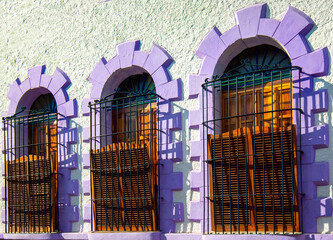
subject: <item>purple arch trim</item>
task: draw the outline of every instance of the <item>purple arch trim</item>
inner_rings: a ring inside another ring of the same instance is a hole
[[[303,175],[302,179],[304,196],[303,201],[303,232],[308,233],[317,233],[317,217],[332,216],[332,198],[317,198],[317,186],[329,185],[329,171],[328,162],[315,162],[315,150],[321,148],[327,148],[329,143],[329,130],[328,125],[314,125],[314,113],[327,112],[329,103],[327,90],[313,91],[313,77],[324,76],[328,75],[329,67],[329,53],[326,47],[313,51],[312,52],[305,35],[314,27],[314,22],[305,14],[299,10],[290,6],[281,21],[267,18],[266,13],[267,6],[264,2],[244,8],[235,12],[236,25],[222,35],[216,26],[207,34],[196,51],[196,55],[203,61],[198,75],[189,75],[189,98],[197,98],[201,101],[201,86],[206,78],[211,78],[218,71],[216,67],[222,65],[222,72],[231,59],[244,49],[269,42],[284,48],[291,60],[293,65],[302,67],[301,81],[302,95],[301,106],[305,113],[302,120],[302,148],[304,152],[302,159],[302,165]],[[191,171],[190,176],[190,186],[193,191],[200,191],[200,201],[190,202],[189,218],[193,221],[202,222],[203,218],[202,210],[203,206],[203,184],[201,171]],[[200,141],[190,141],[190,159],[194,161],[201,161],[203,157],[202,143],[201,109],[189,111],[189,128],[200,129]],[[293,89],[294,94],[298,94],[298,89]]]
[[[151,75],[155,84],[157,94],[166,99],[159,106],[159,127],[164,133],[159,136],[159,151],[161,167],[160,168],[160,212],[159,216],[160,220],[160,230],[163,232],[175,232],[175,223],[184,221],[184,207],[182,202],[173,202],[173,191],[183,190],[183,179],[182,172],[173,172],[173,163],[178,162],[183,160],[183,147],[182,142],[172,142],[172,132],[177,131],[182,129],[182,118],[181,113],[172,113],[170,106],[172,101],[180,100],[182,91],[180,79],[172,80],[170,75],[167,69],[173,61],[171,57],[163,48],[156,44],[153,45],[150,52],[140,51],[140,41],[129,41],[121,44],[117,46],[117,55],[108,61],[103,58],[98,62],[88,78],[93,85],[89,99],[83,99],[82,104],[82,111],[84,116],[89,116],[89,111],[88,102],[101,98],[105,89],[112,90],[119,86],[121,81],[131,75],[147,72]],[[91,222],[91,207],[88,205],[84,207],[84,222]],[[89,142],[90,135],[89,126],[83,128],[83,142]],[[83,154],[83,168],[90,169],[89,157],[89,153]],[[83,187],[85,195],[90,195],[90,180],[86,180]]]
[[[78,221],[78,206],[71,205],[70,198],[72,196],[77,196],[79,191],[79,185],[77,180],[71,180],[71,171],[78,168],[78,158],[76,153],[71,153],[70,144],[77,144],[77,128],[69,128],[69,120],[72,118],[77,117],[77,103],[76,99],[70,100],[66,90],[71,82],[67,75],[59,68],[56,69],[52,76],[44,74],[45,66],[36,66],[28,70],[28,78],[21,82],[18,78],[9,86],[9,90],[7,96],[10,101],[8,111],[4,116],[11,116],[24,105],[30,107],[34,100],[42,93],[48,92],[52,93],[56,101],[58,113],[62,115],[62,117],[58,118],[58,137],[59,141],[58,156],[59,172],[58,195],[59,217],[59,232],[72,232],[72,223]]]

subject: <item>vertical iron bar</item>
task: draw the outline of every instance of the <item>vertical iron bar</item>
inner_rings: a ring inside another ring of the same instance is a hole
[[[17,120],[20,121],[20,119],[15,119],[13,125],[13,120],[11,120],[11,124],[12,128],[11,133],[12,137],[11,139],[11,143],[12,145],[14,140],[14,146],[11,146],[11,152],[12,152],[11,156],[13,156],[13,151],[14,153],[14,159],[19,159],[20,155],[17,150],[17,146],[19,146],[19,142],[17,145],[16,128],[16,122]],[[21,173],[21,167],[20,160],[18,160],[18,170],[19,172],[17,173],[17,165],[12,163],[16,160],[10,159],[12,160],[11,162],[13,165],[15,169],[14,175],[15,174],[16,176],[17,174],[20,175]],[[22,222],[22,215],[20,212],[19,217],[19,230],[21,233],[21,227],[25,225],[25,221],[23,225]],[[17,179],[17,176],[14,177],[16,178],[12,179],[12,189],[14,188],[13,183],[14,181],[18,181],[20,185],[20,177]],[[15,204],[17,205],[17,201],[13,201],[13,198],[11,201]],[[17,222],[16,218],[18,217],[16,215],[15,220],[15,226]],[[12,192],[12,196],[14,199],[13,190]],[[19,128],[18,133],[20,133],[20,129]],[[15,186],[15,187],[17,191],[17,186]],[[14,135],[13,137],[13,133],[14,131]],[[12,212],[14,213],[13,209]],[[17,140],[20,141],[20,139]],[[18,206],[16,206],[17,209]],[[14,124],[14,128],[13,126]]]
[[[150,175],[148,179],[148,182],[150,177],[150,187],[149,185],[150,193],[150,205],[149,203],[150,209],[150,214],[151,230],[155,230],[153,228],[153,208],[152,210],[153,202],[153,193],[152,191],[154,186],[153,182],[153,180],[154,182],[152,169],[153,165],[153,156],[154,152],[152,148],[152,141],[154,141],[153,134],[153,117],[154,119],[152,108],[152,97],[150,94],[149,99],[149,128],[150,128],[148,133],[149,135],[150,153],[150,162],[148,166],[149,166]]]
[[[236,121],[236,153],[236,162],[237,166],[236,170],[237,174],[237,212],[238,218],[237,216],[238,233],[240,233],[240,222],[239,203],[239,133],[238,133],[240,129],[238,128],[241,127],[241,121],[242,121],[241,117],[239,117],[239,107],[238,88],[238,78],[237,76],[235,80],[236,84],[236,116],[237,114]],[[230,131],[229,134],[230,136]]]
[[[108,141],[107,120],[107,114],[108,110],[106,101],[102,101],[101,103],[100,114],[100,127],[99,132],[98,134],[102,135],[104,135],[104,145],[101,137],[100,148],[105,147],[105,153],[104,151],[105,157],[105,166],[104,164],[105,169],[101,169],[101,174],[103,170],[103,172],[105,176],[104,179],[106,188],[105,191],[105,203],[106,207],[105,211],[106,219],[106,224],[105,228],[107,229],[110,224],[109,219],[108,213],[111,206],[109,206],[109,200],[110,198],[108,193],[109,191],[109,163],[110,159],[108,155],[108,149],[107,151]],[[102,119],[104,114],[104,120]],[[111,155],[110,157],[112,157],[112,153],[111,151]],[[104,132],[103,129],[103,124],[104,126]],[[112,173],[112,169],[111,167],[111,171]],[[95,135],[97,135],[97,134],[96,132]],[[102,152],[101,150],[100,153]]]
[[[229,140],[228,145],[228,152],[229,176],[228,174],[229,180],[228,184],[229,196],[229,222],[230,232],[232,235],[232,204],[231,185],[231,148],[230,144],[231,140],[230,131],[231,133],[231,128],[230,123],[231,119],[230,110],[230,78],[228,78],[228,134],[229,132],[228,137]],[[237,104],[237,101],[236,102]]]
[[[302,193],[303,186],[302,177],[302,153],[301,134],[301,129],[302,125],[301,120],[301,114],[303,114],[303,110],[302,109],[296,111],[299,111],[299,134],[299,151],[298,153],[300,161],[299,164],[299,171],[300,175],[299,180],[300,184],[300,188],[299,192]],[[300,195],[300,201],[299,199],[300,205],[299,209],[300,211],[300,231],[303,232],[303,199],[301,193]],[[298,80],[299,98],[299,109],[302,105],[302,101],[301,94],[302,93],[301,88],[300,74],[301,69],[299,68],[297,69],[298,73]],[[298,194],[298,192],[295,193]]]
[[[148,173],[149,174],[148,177],[149,188],[150,200],[149,208],[150,214],[149,212],[148,217],[150,221],[151,230],[153,230],[153,220],[152,215],[153,217],[152,208],[152,203],[153,198],[152,193],[153,183],[152,168],[153,164],[152,159],[153,156],[152,155],[153,151],[152,146],[153,137],[152,132],[152,120],[153,122],[152,116],[153,118],[152,113],[151,97],[149,94],[149,104],[148,102],[149,108],[149,125],[148,136],[150,141],[149,142],[149,146],[151,154],[150,153],[149,159],[149,163],[148,168],[149,166]],[[150,182],[149,180],[150,177]],[[149,201],[148,202],[149,204]]]
[[[264,122],[265,112],[264,115],[262,119],[263,125],[262,130],[262,134],[263,152],[263,192],[262,197],[263,195],[264,209],[264,232],[266,235],[266,200],[265,177],[265,136],[264,132],[265,124]],[[264,76],[262,71],[261,73],[262,91],[262,108],[264,112],[264,91]],[[270,123],[273,124],[273,122]]]
[[[25,199],[26,197],[27,201],[28,202],[24,203],[24,225],[23,223],[24,229],[28,229],[28,231],[30,230],[29,226],[30,225],[26,223],[29,223],[29,214],[26,212],[29,212],[25,209],[28,208],[29,202],[27,192],[27,187],[25,187],[26,194]],[[26,137],[25,134],[26,128],[25,124],[25,117],[23,117],[22,120],[22,130],[23,128],[22,136],[23,134],[22,140],[23,156],[25,152],[25,141],[27,141],[28,143],[28,139],[25,139],[29,137],[29,132],[27,132]],[[27,169],[24,169],[28,166],[25,164],[23,165],[23,169],[26,172]],[[19,164],[19,172],[20,170],[21,164],[20,160],[18,160]],[[23,175],[24,183],[26,180],[24,174],[21,175]],[[15,165],[14,163],[15,172],[17,173],[17,170]],[[12,125],[12,120],[11,122],[11,127]],[[12,132],[11,135],[13,134]],[[12,140],[11,143],[12,145]],[[28,127],[27,129],[28,131]],[[13,160],[12,158],[11,160]],[[15,132],[15,129],[14,130]],[[16,158],[16,155],[15,156]],[[12,193],[13,195],[13,192]],[[20,215],[21,217],[21,214]],[[21,222],[21,219],[20,220]],[[20,226],[21,228],[21,225]],[[16,227],[15,228],[16,230]]]
[[[136,162],[137,167],[136,174],[136,188],[137,198],[140,197],[139,181],[140,179],[139,167],[138,167],[140,163],[139,162],[139,152],[137,147],[136,150],[136,157],[137,155]],[[139,219],[140,203],[141,199],[137,199],[136,206],[136,229],[139,229]],[[140,112],[139,103],[137,99],[135,100],[137,101],[135,105],[136,109],[136,114],[138,121],[140,117]],[[144,118],[144,110],[143,106],[142,107],[141,113],[142,115],[143,120]],[[144,120],[143,121],[143,122],[139,124],[138,123],[138,127],[141,127],[143,123],[144,125]],[[139,133],[144,135],[144,132],[141,131],[141,128]],[[144,184],[143,183],[143,188],[145,188]],[[144,216],[144,222],[145,220],[145,214]],[[143,175],[143,180],[144,178],[144,173]]]
[[[244,135],[245,139],[244,144],[245,142],[245,160],[244,158],[245,164],[245,182],[246,206],[246,224],[245,228],[247,235],[248,233],[248,196],[249,192],[248,185],[248,160],[249,156],[248,155],[248,151],[247,128],[247,118],[248,114],[247,109],[247,88],[246,84],[247,84],[246,76],[244,74],[243,79],[244,98],[244,106],[245,124],[245,131]]]
[[[50,185],[49,189],[50,193],[48,198],[49,202],[49,213],[50,229],[52,228],[51,223],[52,225],[52,199],[51,188],[56,186],[52,186],[52,181],[53,173],[51,167],[52,163],[50,162],[52,161],[51,156],[51,145],[52,143],[50,121],[50,116],[49,114],[46,115],[47,119],[45,125],[45,115],[42,115],[42,124],[43,128],[42,129],[43,135],[38,137],[41,142],[40,148],[41,146],[42,148],[44,160],[47,156],[48,158],[47,160],[49,164],[49,181]],[[43,168],[43,174],[44,190],[45,192],[46,189],[46,178],[45,174],[46,162],[44,162],[43,164],[42,162]],[[40,172],[40,166],[38,166],[38,179],[42,176]],[[47,196],[46,196],[44,191],[44,193],[44,204],[47,204],[46,203]],[[46,214],[46,210],[47,209],[43,209],[43,214],[47,215]],[[46,126],[48,129],[48,136],[45,128]],[[46,148],[48,148],[48,153],[49,157],[46,153]],[[46,140],[48,140],[48,144],[46,144]],[[40,214],[38,214],[39,216],[39,220],[40,222]],[[45,215],[44,220],[45,221],[46,220],[46,216]],[[39,165],[39,161],[37,160],[38,165]],[[41,226],[40,225],[39,230],[40,230]],[[41,222],[38,224],[41,225]],[[46,206],[44,205],[44,207],[45,208]],[[46,223],[44,226],[45,227]]]
[[[209,107],[208,101],[209,97],[208,99],[208,92],[206,92],[206,103],[205,110],[206,108],[206,113],[207,123],[209,119],[208,110],[208,105]],[[207,226],[208,231],[209,229],[210,223],[209,218],[210,200],[209,198],[209,201],[207,203],[207,219],[208,217]],[[209,131],[209,129],[206,125],[207,129],[206,134],[208,136]],[[210,186],[209,185],[209,181],[207,181],[207,186],[212,187]],[[204,145],[208,144],[208,137],[207,137],[206,144]],[[207,189],[208,190],[207,194],[209,195],[209,190]],[[207,157],[208,159],[208,155],[207,153]],[[207,176],[208,178],[208,173]],[[216,233],[216,228],[215,231]]]
[[[222,184],[221,192],[222,216],[222,230],[224,234],[224,189],[223,172],[224,167],[223,160],[223,137],[222,139],[223,133],[223,123],[226,121],[222,120],[221,121],[221,157],[220,162],[221,160],[221,186]],[[221,103],[222,105],[221,110],[221,114],[223,120],[225,116],[223,116],[223,100],[223,94],[222,83],[223,82],[219,81],[221,94]],[[217,176],[215,176],[215,181],[217,181]],[[216,169],[214,173],[215,175],[216,173]],[[217,213],[213,214],[216,215],[216,214]],[[215,211],[216,213],[216,208]],[[216,230],[216,227],[215,228]]]
[[[296,110],[299,111],[299,144],[300,150],[298,154],[299,154],[300,163],[299,164],[300,167],[299,168],[300,177],[298,178],[300,183],[300,193],[303,193],[303,183],[302,178],[303,180],[302,171],[302,140],[301,136],[302,120],[301,113],[302,115],[302,109],[300,110]],[[301,69],[299,68],[297,69],[298,73],[298,79],[299,99],[299,108],[301,108],[302,104],[302,98],[301,79],[300,81],[301,75]],[[302,233],[303,231],[303,199],[301,194],[300,199],[300,209],[299,207],[300,213],[300,229]],[[292,103],[293,96],[292,98],[291,96],[290,101]],[[292,73],[291,71],[291,75],[292,77]],[[297,133],[296,136],[294,137],[297,137]],[[295,193],[298,194],[298,192]]]
[[[60,221],[59,216],[58,199],[59,195],[58,193],[59,189],[59,180],[58,176],[59,168],[59,164],[57,160],[56,165],[57,163],[56,167],[57,171],[56,170],[57,175],[55,176],[56,178],[57,189],[55,203],[56,213],[57,223],[56,230],[59,231],[59,225]],[[59,134],[58,136],[59,131],[58,118],[60,117],[58,114],[56,122],[56,152],[57,155],[60,151],[58,149],[61,147],[59,143]],[[91,216],[93,216],[92,214]]]
[[[274,154],[275,156],[274,147],[274,121],[276,121],[276,128],[278,129],[278,116],[277,118],[277,119],[274,119],[274,105],[273,106],[274,100],[274,96],[277,102],[279,100],[278,96],[275,95],[273,85],[273,71],[270,72],[271,92],[272,109],[271,114],[272,120],[271,139],[272,148],[271,146],[271,152],[272,160],[271,158],[272,170],[272,176],[273,174],[272,181],[272,187],[273,211],[273,234],[275,234],[275,197],[274,178]],[[276,112],[277,117],[279,113],[279,112]],[[277,105],[278,107],[277,103],[276,110],[277,111]]]
[[[46,170],[49,171],[49,182],[50,186],[49,190],[51,190],[52,186],[51,177],[52,179],[51,164],[51,147],[50,149],[51,141],[51,134],[49,114],[46,115],[47,121],[47,126],[46,127],[45,125],[45,115],[38,116],[38,118],[41,117],[42,125],[42,137],[38,132],[38,127],[37,129],[38,154],[37,155],[37,165],[38,183],[40,183],[41,179],[39,178],[43,177],[42,181],[44,185],[44,190],[45,192],[46,188],[46,176],[45,172],[46,165],[45,167],[46,162],[42,163],[43,167],[43,176],[40,172],[40,168],[41,168],[39,159],[40,155],[40,151],[43,151],[44,159],[46,158],[46,149],[48,149],[49,156],[48,157],[47,161],[49,161],[49,169]],[[47,198],[44,191],[44,208],[46,205],[47,200],[49,200],[49,216],[50,226],[51,228],[52,216],[52,207],[51,200],[52,196],[50,193],[48,199]],[[39,231],[40,233],[41,225],[40,218],[40,214],[38,214],[39,227]],[[41,212],[46,215],[46,210],[47,209],[43,209]],[[44,127],[48,128],[48,135],[47,137],[47,132]],[[37,123],[37,127],[39,124],[40,119],[38,119]],[[48,140],[48,144],[46,144],[46,139]],[[39,198],[38,199],[40,204],[41,199]],[[44,220],[45,221],[46,221],[46,217],[45,215]],[[39,206],[40,209],[43,206]]]
[[[28,168],[27,173],[28,171],[29,187],[29,191],[30,209],[30,216],[32,224],[32,226],[31,227],[33,232],[36,227],[36,222],[35,224],[36,218],[34,217],[34,213],[32,212],[32,208],[34,208],[35,204],[36,204],[34,200],[31,195],[32,191],[32,187],[31,189],[33,183],[30,174],[30,165],[32,165],[32,169],[35,169],[35,164],[33,159],[33,155],[32,154],[32,159],[28,159]],[[32,140],[33,148],[32,152],[35,153],[36,146],[38,149],[38,144],[39,143],[35,144],[36,140],[36,135],[35,137],[34,129],[30,126],[31,124],[29,120],[30,120],[30,117],[28,115],[27,125],[28,123],[28,129],[31,128],[32,132]]]
[[[128,149],[124,148],[123,151],[123,160],[121,163],[122,167],[121,172],[122,170],[123,182],[123,186],[122,190],[123,196],[123,200],[124,218],[124,230],[126,229],[127,217],[126,204],[125,189],[127,189],[126,178],[126,150]],[[121,106],[123,107],[122,112],[122,123],[123,129],[121,129],[123,142],[127,141],[126,140],[126,123],[125,119],[126,115],[125,116],[125,111],[124,107],[126,103],[125,104],[125,100],[123,97]],[[129,150],[131,151],[131,146]],[[123,145],[125,146],[125,142]]]
[[[117,154],[114,154],[113,141],[113,102],[112,100],[107,103],[109,105],[110,109],[110,112],[106,111],[105,114],[106,117],[105,122],[106,126],[108,124],[107,119],[108,119],[108,115],[106,114],[109,114],[110,122],[110,131],[109,136],[107,132],[108,137],[110,140],[111,141],[110,146],[111,151],[110,155],[111,169],[111,192],[110,201],[112,205],[110,206],[111,212],[111,230],[114,230],[114,221],[115,215],[114,211],[115,207],[113,206],[114,200],[114,196],[116,195],[114,191],[115,189],[114,176],[114,172],[116,169],[118,173],[117,164],[115,167],[114,165],[114,161],[118,162],[116,161],[118,160],[113,157]],[[119,178],[117,178],[117,181],[119,181]],[[118,212],[119,210],[119,205],[118,207]],[[108,141],[106,144],[108,145]],[[116,193],[119,194],[119,193],[120,192]]]
[[[128,121],[129,129],[126,129],[126,131],[129,131],[129,135],[128,133],[130,139],[129,143],[130,147],[130,184],[130,229],[132,232],[132,221],[133,215],[132,208],[133,208],[132,204],[133,200],[132,189],[132,169],[133,165],[132,160],[132,123],[132,101],[130,101],[129,104],[129,119],[127,119]],[[125,111],[125,105],[123,108],[123,111]],[[139,120],[137,117],[136,122],[140,121]],[[136,132],[136,135],[138,135],[138,132]],[[137,130],[139,129],[134,129],[134,131]],[[137,111],[136,114],[137,116]]]
[[[259,232],[258,231],[257,218],[257,203],[256,205],[257,200],[256,173],[256,161],[257,157],[256,152],[256,124],[257,122],[259,128],[260,126],[260,121],[259,123],[260,117],[264,119],[263,115],[264,114],[261,113],[253,115],[254,128],[253,129],[253,137],[252,142],[253,146],[252,150],[253,150],[252,154],[253,162],[253,172],[254,180],[253,178],[254,191],[253,195],[254,193],[253,199],[254,197],[254,217],[255,229],[255,233]],[[259,94],[256,94],[255,88],[255,74],[252,74],[252,79],[253,87],[252,85],[253,102],[253,106],[254,112],[259,112]],[[262,105],[260,111],[263,112],[263,110]],[[263,95],[263,89],[262,91],[262,97]],[[256,99],[256,95],[257,95],[258,99]],[[256,106],[256,100],[258,103]],[[257,108],[258,110],[255,109]]]
[[[211,161],[210,164],[213,164],[212,169],[213,169],[212,174],[213,182],[213,186],[209,186],[213,188],[213,197],[214,211],[216,211],[217,193],[218,192],[216,186],[216,151],[215,147],[210,150],[213,154],[210,155],[214,157],[212,159],[208,159],[208,161]],[[213,104],[213,110],[212,108],[213,114],[213,136],[214,144],[216,147],[216,132],[215,128],[216,124],[215,110],[215,83],[213,83],[212,86],[212,92],[213,96],[212,100]],[[217,228],[216,225],[217,225],[216,222],[217,217],[215,213],[214,214],[214,226],[215,232]],[[210,198],[209,205],[211,205],[211,200]],[[209,124],[209,121],[207,121],[207,124]],[[209,141],[208,138],[207,136],[207,141]]]
[[[292,231],[293,235],[295,231],[294,207],[294,199],[295,195],[294,186],[294,156],[293,141],[294,141],[292,121],[291,122],[291,150],[289,154],[291,154],[291,169],[292,177],[291,179],[292,183],[292,187],[291,189],[292,193],[291,197],[292,195]],[[290,105],[292,108],[292,92],[290,94]],[[299,89],[299,94],[301,93],[301,89]],[[292,91],[292,87],[291,89],[290,87],[290,91]],[[299,168],[302,169],[302,166]],[[292,79],[291,77],[290,79]]]
[[[281,170],[282,176],[282,219],[282,233],[284,234],[285,225],[284,206],[284,160],[283,141],[283,131],[284,133],[283,127],[284,129],[283,122],[283,113],[284,115],[283,106],[283,93],[282,74],[282,70],[280,70],[280,86],[281,90],[280,97],[280,108],[281,120],[280,122],[281,126],[280,130],[281,152],[281,164],[282,172]],[[292,142],[291,141],[291,151],[293,148]],[[292,130],[292,120],[291,122],[291,132]],[[292,105],[290,105],[290,110],[292,107]],[[292,95],[290,95],[290,98],[292,98]],[[291,82],[291,77],[290,79],[290,84]],[[292,152],[290,153],[289,151],[289,154],[292,154]],[[292,86],[289,86],[290,90],[291,89],[290,87]],[[290,112],[291,114],[293,113],[291,112]]]
[[[90,138],[89,145],[90,143],[90,148],[92,151],[92,106],[90,101],[88,104],[90,115],[89,113],[90,122]],[[94,219],[95,213],[94,215],[93,208],[93,204],[95,201],[95,205],[96,207],[96,203],[95,199],[92,198],[91,201],[91,219],[92,217],[91,226],[91,231],[94,231],[93,226],[96,221],[96,219]],[[92,185],[91,183],[90,185],[91,193],[93,193],[92,184],[94,184],[95,186],[94,181],[96,172],[95,169],[95,161],[90,161],[93,163],[91,167],[94,171],[93,174],[93,178],[91,179]],[[93,155],[90,155],[90,159],[92,156]],[[94,190],[95,192],[95,189]],[[95,197],[95,194],[94,195]]]
[[[7,203],[9,199],[8,198],[8,192],[7,194],[8,188],[8,178],[9,176],[7,174],[7,163],[8,145],[6,145],[6,139],[8,139],[8,126],[6,123],[6,122],[5,118],[2,119],[4,130],[4,138],[3,140],[5,153],[4,151],[4,159],[5,177],[5,195],[6,193],[5,200],[5,223],[6,221],[5,229],[5,233],[8,233],[8,225],[10,224],[8,220],[8,213]]]
[[[161,173],[160,155],[158,149],[160,145],[160,138],[157,136],[161,136],[160,127],[160,112],[159,107],[160,103],[160,99],[158,96],[157,100],[157,104],[156,115],[157,113],[156,120],[156,132],[157,144],[156,149],[157,153],[155,156],[157,155],[156,164],[157,162],[157,173],[155,173],[156,176],[158,180],[157,187],[156,192],[157,190],[158,196],[158,197],[156,201],[157,206],[156,207],[156,219],[158,228],[155,230],[160,230],[160,221],[158,216],[160,215],[160,202],[161,198],[160,187],[160,171]],[[157,208],[158,206],[158,210]]]
[[[203,233],[205,233],[205,222],[206,214],[205,210],[206,200],[206,193],[205,189],[206,185],[205,167],[206,165],[204,161],[203,162],[202,164],[203,168],[203,184],[204,182],[203,191],[203,197],[204,195],[203,202]],[[203,121],[202,125],[203,131],[203,159],[206,159],[205,150],[205,124],[204,126],[205,118],[205,107],[204,109],[205,103],[204,92],[204,88],[202,88],[202,95],[203,99],[202,104],[202,117]]]
[[[117,169],[118,167],[117,173],[118,181],[118,194],[117,201],[118,199],[117,224],[117,229],[119,232],[119,222],[121,215],[120,213],[121,209],[120,205],[121,197],[121,193],[123,196],[123,192],[121,191],[120,184],[121,184],[120,177],[123,174],[121,173],[120,175],[121,167],[121,151],[119,150],[119,155],[117,163]],[[116,118],[116,143],[118,146],[119,149],[119,135],[121,132],[119,124],[119,109],[120,101],[116,100],[115,102]],[[123,220],[122,219],[124,225],[124,218]],[[122,207],[124,210],[124,205]],[[113,118],[113,113],[112,116]],[[124,227],[125,229],[125,224]]]
[[[99,189],[100,195],[98,200],[102,210],[103,209],[103,205],[105,209],[105,212],[107,212],[107,205],[105,202],[103,187],[103,174],[102,161],[103,163],[102,157],[102,153],[101,151],[97,152],[97,138],[99,142],[99,147],[101,147],[100,145],[102,141],[102,137],[100,133],[98,135],[97,128],[97,120],[100,124],[101,122],[101,102],[99,102],[94,105],[95,109],[94,122],[93,127],[94,125],[93,135],[91,135],[91,138],[94,138],[94,150],[96,154],[96,156],[99,155],[99,159],[100,163],[99,164],[99,168],[96,172],[96,175],[98,171],[99,179]],[[101,220],[101,227],[105,226],[105,228],[107,228],[105,216],[105,213],[102,212],[100,222]],[[98,112],[96,112],[96,106],[98,106]],[[97,119],[97,115],[99,114],[98,120]]]

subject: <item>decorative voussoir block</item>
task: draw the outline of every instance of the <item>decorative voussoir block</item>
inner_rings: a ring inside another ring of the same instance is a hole
[[[255,4],[244,8],[235,12],[235,18],[237,25],[239,25],[240,32],[241,36],[244,40],[246,38],[255,37],[258,33],[258,29],[260,18],[265,18],[266,16],[266,9],[267,5],[265,3],[261,3],[259,4]]]
[[[298,34],[301,34],[305,36],[313,27],[314,23],[311,18],[299,10],[291,6],[290,5],[287,11],[273,36],[276,39],[283,45],[285,45]]]
[[[117,48],[117,53],[119,57],[120,65],[121,68],[124,68],[129,67],[133,65],[133,61],[134,51],[138,50],[140,45],[140,41],[129,41],[131,42],[126,42],[118,45]]]
[[[221,35],[220,31],[214,26],[209,32],[198,48],[196,52],[196,54],[199,58],[203,59],[205,56],[209,56],[213,58],[218,59],[226,48],[225,44],[220,37]]]

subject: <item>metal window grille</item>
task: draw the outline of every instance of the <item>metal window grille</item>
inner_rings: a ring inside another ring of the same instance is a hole
[[[300,195],[301,191],[301,169],[296,169],[300,162],[301,143],[299,129],[302,110],[293,106],[293,101],[300,103],[300,92],[293,95],[293,89],[300,88],[300,69],[296,67],[286,67],[267,70],[261,70],[244,74],[215,78],[207,81],[202,85],[203,103],[203,111],[204,151],[205,155],[204,168],[204,232],[211,231],[216,232],[229,233],[296,233],[302,231],[302,207]]]
[[[57,160],[58,143],[57,136],[57,123],[58,113],[42,112],[31,113],[20,117],[19,113],[10,117],[3,118],[4,136],[4,153],[6,205],[5,217],[6,221],[6,233],[31,233],[54,232],[58,230],[57,181],[57,171],[58,167]]]
[[[159,97],[154,92],[144,94],[125,94],[109,96],[115,98],[111,99],[106,98],[89,104],[90,110],[90,147],[92,202],[92,213],[93,219],[92,230],[99,231],[153,231],[158,230],[158,195],[159,190],[158,165],[158,153],[157,149],[158,143],[158,113]]]

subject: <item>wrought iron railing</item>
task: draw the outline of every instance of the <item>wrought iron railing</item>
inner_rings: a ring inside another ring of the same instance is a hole
[[[90,158],[91,164],[92,214],[93,218],[92,231],[155,231],[159,229],[158,210],[159,179],[158,174],[158,134],[159,130],[158,123],[159,119],[158,108],[160,97],[153,92],[142,94],[124,94],[120,97],[113,95],[90,104]]]
[[[203,212],[204,226],[204,232],[241,233],[292,233],[302,232],[302,203],[301,199],[302,185],[302,174],[300,166],[301,156],[300,122],[302,110],[294,106],[294,102],[300,105],[300,69],[296,67],[287,67],[283,68],[268,69],[232,76],[215,77],[211,80],[207,80],[202,86],[203,103],[202,108],[203,119],[204,153],[205,158],[203,166],[204,178],[204,208]],[[297,94],[293,93],[297,88]]]
[[[22,115],[24,110],[10,117],[3,118],[4,142],[5,190],[6,196],[5,209],[6,233],[31,233],[54,232],[58,231],[58,192],[57,188],[58,156],[58,141],[57,134],[58,128],[57,124],[58,114],[45,111],[34,111],[27,115]]]

